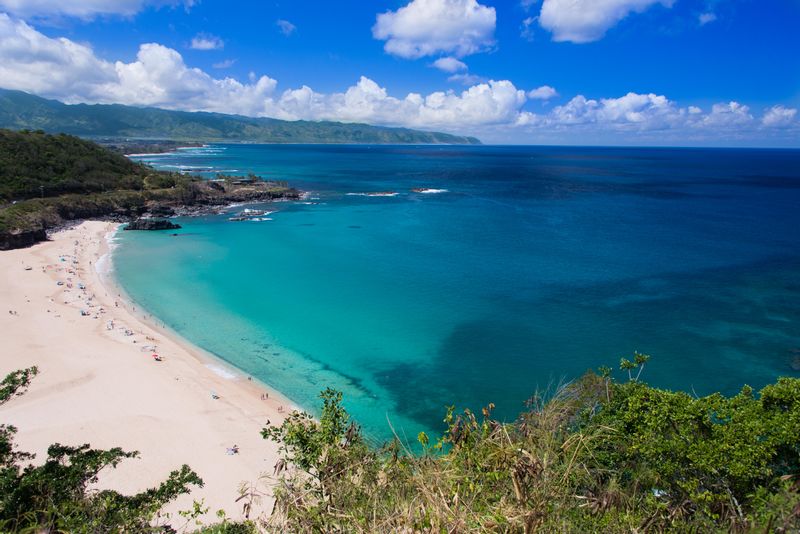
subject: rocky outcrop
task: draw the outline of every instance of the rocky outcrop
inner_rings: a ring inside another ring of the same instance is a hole
[[[289,187],[284,183],[264,181],[257,179],[236,181],[206,180],[195,181],[181,191],[181,195],[171,200],[162,200],[158,202],[158,206],[168,206],[181,207],[227,205],[233,203],[258,202],[266,202],[276,200],[296,200],[300,198],[302,193],[296,189]]]
[[[47,239],[46,231],[43,229],[36,229],[38,230],[33,230],[17,232],[0,232],[0,250],[8,250],[28,247]]]
[[[175,210],[172,206],[162,205],[157,204],[149,207],[147,212],[153,217],[170,217],[175,215]]]
[[[66,135],[53,136],[40,132],[0,130],[0,194],[0,250],[25,247],[46,239],[46,231],[59,227],[70,221],[100,218],[117,222],[135,221],[126,229],[155,230],[173,230],[180,227],[162,219],[180,215],[215,213],[231,203],[260,202],[300,198],[300,192],[281,181],[265,180],[251,173],[248,177],[219,175],[213,181],[180,173],[158,171],[111,152],[93,142]]]
[[[165,219],[151,219],[138,219],[128,224],[124,228],[124,230],[143,230],[147,231],[162,230],[169,230],[180,229],[181,226]]]
[[[217,213],[232,203],[263,202],[278,200],[295,200],[301,198],[301,192],[281,182],[263,181],[259,179],[211,181],[185,176],[185,181],[177,186],[168,188],[137,190],[120,190],[87,195],[73,194],[41,199],[30,199],[0,207],[0,250],[23,248],[46,239],[45,231],[57,227],[71,220],[100,218],[120,222],[134,221],[125,229],[134,230],[173,230],[180,227],[162,219],[167,217],[200,215]]]

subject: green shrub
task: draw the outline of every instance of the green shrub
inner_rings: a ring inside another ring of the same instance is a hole
[[[656,388],[637,381],[648,357],[638,354],[631,363],[621,363],[631,379],[623,384],[613,381],[607,368],[599,374],[590,373],[547,397],[535,396],[518,419],[510,424],[493,419],[491,404],[478,416],[467,409],[458,415],[452,407],[444,418],[448,429],[433,445],[424,433],[418,437],[424,453],[415,455],[397,440],[378,450],[370,448],[341,405],[341,394],[328,389],[322,394],[323,408],[319,421],[304,413],[294,412],[281,426],[264,428],[263,436],[281,444],[282,459],[277,467],[276,510],[266,527],[275,532],[455,532],[488,531],[519,532],[770,531],[796,531],[800,526],[800,379],[783,378],[756,394],[749,388],[730,398],[717,394],[702,398]]]
[[[16,450],[13,439],[17,429],[8,425],[0,425],[0,532],[166,532],[170,527],[155,523],[157,512],[166,504],[180,495],[188,492],[191,486],[203,486],[202,480],[186,465],[174,471],[158,486],[134,495],[123,495],[113,490],[94,491],[89,488],[103,469],[116,467],[122,460],[138,457],[138,452],[126,452],[119,448],[104,450],[93,449],[87,444],[75,447],[54,444],[49,447],[46,461],[39,465],[30,464],[33,455]],[[0,384],[0,405],[23,393],[38,371],[33,367],[9,374]]]

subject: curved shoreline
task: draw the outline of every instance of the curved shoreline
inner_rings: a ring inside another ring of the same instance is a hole
[[[0,421],[20,428],[16,440],[20,449],[37,454],[36,462],[45,459],[47,446],[56,442],[73,445],[88,443],[97,448],[119,447],[140,452],[140,458],[125,461],[116,469],[101,472],[98,487],[133,493],[155,486],[184,462],[194,469],[206,483],[165,508],[179,531],[184,520],[175,512],[192,508],[192,500],[203,500],[209,511],[204,521],[214,522],[216,510],[223,509],[230,518],[241,518],[242,503],[236,501],[242,483],[257,485],[264,498],[253,506],[251,517],[270,513],[272,502],[269,476],[278,458],[277,445],[262,439],[259,432],[268,421],[278,425],[292,407],[277,391],[234,371],[226,364],[137,313],[139,308],[126,302],[117,286],[104,279],[96,265],[110,249],[104,235],[118,227],[114,223],[89,221],[55,232],[49,240],[29,248],[0,252],[0,272],[9,283],[0,285],[0,301],[9,309],[0,314],[3,349],[0,353],[1,374],[36,364],[41,371],[26,394],[0,407]],[[150,345],[155,345],[163,361],[154,362]],[[239,454],[231,456],[225,450],[238,444]],[[225,369],[226,373],[216,372],[209,364]]]
[[[242,381],[241,387],[246,389],[255,394],[267,393],[271,403],[283,407],[283,413],[289,413],[293,410],[302,410],[302,407],[274,387],[248,374],[223,358],[192,342],[160,320],[137,301],[124,289],[114,275],[114,265],[113,251],[109,245],[109,236],[116,234],[122,224],[114,223],[115,227],[104,236],[100,249],[100,257],[95,265],[104,259],[110,264],[106,272],[100,272],[95,268],[94,272],[100,284],[108,293],[117,294],[120,306],[144,325],[159,333],[181,347],[196,358],[197,362],[227,380]],[[214,366],[221,370],[229,376],[218,373]]]

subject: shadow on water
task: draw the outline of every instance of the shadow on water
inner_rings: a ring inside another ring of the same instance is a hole
[[[541,298],[497,297],[497,314],[458,323],[443,341],[434,359],[423,364],[401,364],[376,374],[376,380],[391,393],[396,411],[430,428],[440,428],[447,404],[477,410],[493,401],[497,406],[496,415],[507,420],[516,417],[531,394],[554,387],[602,365],[616,366],[620,358],[638,350],[654,356],[643,377],[653,385],[688,391],[703,395],[718,391],[732,395],[745,383],[759,389],[779,376],[800,376],[797,361],[800,345],[800,257],[792,257],[727,269],[629,280],[611,284],[554,288]]]

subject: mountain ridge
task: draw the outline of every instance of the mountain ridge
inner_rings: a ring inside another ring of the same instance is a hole
[[[376,144],[481,144],[477,138],[444,133],[355,123],[345,123],[330,121],[292,121],[208,112],[175,111],[152,107],[138,107],[119,104],[66,104],[57,100],[47,99],[26,92],[0,88],[0,128],[42,130],[51,133],[64,133],[85,137],[108,137],[188,141],[274,143],[317,143],[336,144],[353,143]]]

